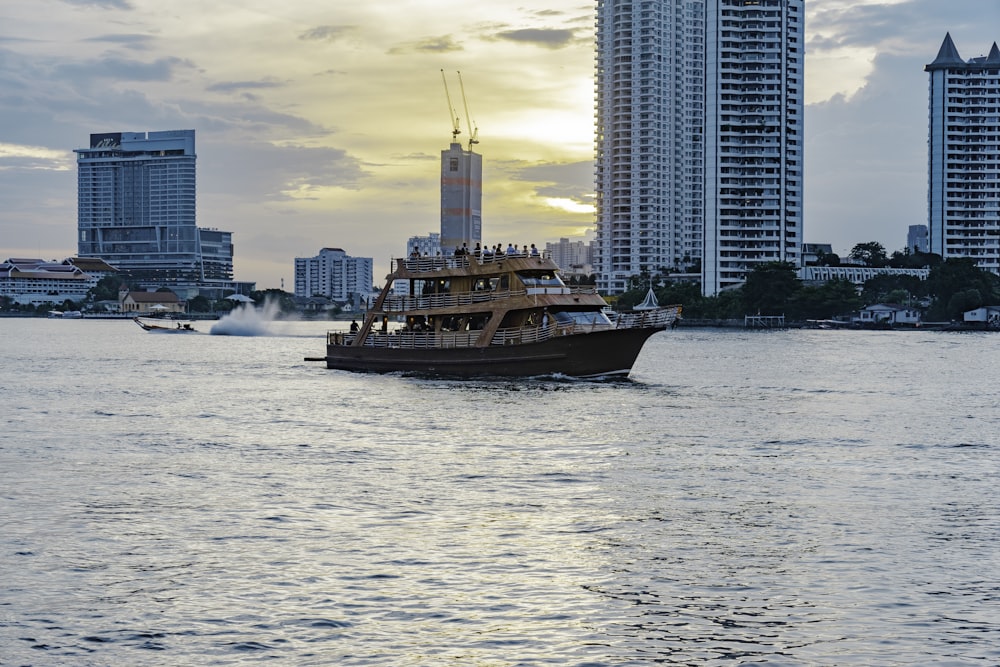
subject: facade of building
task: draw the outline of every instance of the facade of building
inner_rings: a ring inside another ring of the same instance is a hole
[[[1000,50],[994,42],[987,56],[963,60],[950,37],[947,33],[936,59],[924,68],[929,74],[929,170],[928,223],[930,252],[940,254],[943,258],[970,257],[983,269],[1000,274]]]
[[[135,282],[152,287],[166,285],[188,290],[190,294],[237,289],[233,282],[233,250],[231,233],[198,228],[196,224],[196,158],[194,129],[152,132],[117,132],[90,135],[90,147],[76,149],[78,170],[78,255],[85,258],[101,258],[117,267]]]
[[[908,228],[907,239],[907,243],[906,247],[911,251],[915,251],[925,253],[929,253],[929,244],[928,229],[926,225],[910,225]]]
[[[339,248],[322,248],[317,256],[306,258],[295,258],[295,297],[321,296],[337,302],[357,304],[361,299],[367,299],[372,291],[373,279],[373,258],[348,256],[345,251]]]
[[[85,299],[89,290],[96,286],[101,276],[88,274],[78,267],[67,261],[61,263],[29,258],[10,258],[0,263],[0,296],[9,299],[11,303],[36,306],[49,304],[60,305],[67,301],[78,303]]]
[[[619,293],[627,289],[629,278],[644,271],[656,272],[661,268],[682,268],[701,257],[703,221],[703,166],[705,0],[597,0],[597,23],[595,168],[597,223],[594,263],[598,273],[598,288],[604,293]]]
[[[441,197],[440,246],[443,253],[450,253],[466,244],[470,249],[482,241],[482,156],[470,150],[464,150],[461,144],[452,142],[448,149],[441,152]]]
[[[597,239],[594,256],[600,290],[611,293],[624,291],[631,276],[665,269],[684,270],[700,262],[704,294],[740,285],[756,264],[784,260],[799,266],[802,231],[804,24],[804,0],[597,0],[596,140]]]
[[[804,36],[804,0],[708,0],[706,27],[705,217],[702,292],[711,296],[725,289],[740,286],[756,265],[782,260],[800,267],[803,236],[803,126],[805,53]]]
[[[591,243],[580,240],[571,240],[567,238],[560,238],[558,243],[547,243],[545,251],[566,275],[590,275],[593,271],[593,252]]]

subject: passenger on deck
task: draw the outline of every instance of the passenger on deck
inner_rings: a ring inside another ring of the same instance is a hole
[[[350,327],[350,332],[353,333],[357,333],[359,330],[359,326],[356,320],[352,320]]]
[[[512,244],[508,244],[507,251],[506,249],[506,254],[511,256],[516,254],[517,250],[516,249]]]
[[[532,243],[530,249],[530,255],[534,257],[535,257],[539,256],[539,252],[534,243]]]

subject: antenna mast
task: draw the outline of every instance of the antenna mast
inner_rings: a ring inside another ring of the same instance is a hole
[[[445,70],[441,69],[442,78],[444,85],[448,107],[449,116],[452,120],[452,142],[456,141],[457,137],[460,133],[460,120],[452,104],[444,71]]]
[[[478,128],[473,120],[471,120],[462,78],[460,70],[457,72],[461,90],[466,119],[467,129],[470,135],[469,144],[469,149],[471,152],[473,144],[478,144]]]

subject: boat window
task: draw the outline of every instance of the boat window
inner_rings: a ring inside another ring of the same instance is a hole
[[[416,289],[416,293],[424,295],[441,294],[446,294],[450,293],[450,279],[434,279],[432,280],[417,280],[413,281]]]
[[[604,313],[600,311],[555,311],[552,313],[559,325],[568,325],[572,324],[585,325],[611,325],[610,321]]]
[[[517,276],[526,287],[551,286],[564,286],[564,284],[557,274],[550,271],[542,271],[540,272],[518,272]]]

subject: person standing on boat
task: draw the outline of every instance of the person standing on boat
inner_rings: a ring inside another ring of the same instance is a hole
[[[353,333],[357,333],[359,330],[359,326],[356,320],[352,320],[350,327],[350,332]]]
[[[534,257],[535,257],[539,256],[539,252],[534,243],[532,243],[530,247],[530,255]]]
[[[513,245],[509,243],[507,248],[506,253],[509,257],[517,253],[516,249]]]

